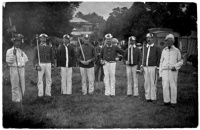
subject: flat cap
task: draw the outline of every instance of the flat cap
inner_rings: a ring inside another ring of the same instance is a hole
[[[174,35],[172,34],[168,34],[165,39],[165,40],[169,39],[173,39],[174,41]]]
[[[112,42],[117,43],[119,42],[117,38],[112,38]]]
[[[107,39],[111,39],[113,36],[110,34],[106,34],[105,37]]]
[[[132,36],[130,37],[129,38],[130,41],[135,41],[136,39],[136,37],[134,36]]]
[[[39,35],[40,38],[43,37],[47,38],[48,36],[49,35],[43,33]]]
[[[149,36],[151,38],[155,36],[151,33],[149,33],[145,36],[148,38]]]

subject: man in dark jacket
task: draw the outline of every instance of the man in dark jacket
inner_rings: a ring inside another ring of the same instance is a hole
[[[140,50],[136,47],[135,43],[136,39],[134,36],[130,36],[132,37],[129,37],[130,44],[126,50],[124,54],[123,60],[126,65],[127,79],[127,96],[131,96],[134,91],[134,96],[139,96],[138,89],[138,74],[136,74],[140,72],[141,57],[141,53]]]
[[[89,35],[85,35],[84,38],[84,44],[80,46],[80,49],[78,50],[77,59],[79,63],[81,76],[82,78],[82,89],[83,95],[86,95],[88,91],[90,93],[88,94],[93,94],[94,90],[94,62],[96,59],[96,54],[95,49],[91,44],[89,41]],[[89,84],[89,89],[87,92],[86,80],[88,76]]]
[[[52,47],[51,47],[45,43],[48,37],[48,35],[44,34],[40,34],[39,38],[40,42],[40,44],[39,46],[34,48],[34,52],[33,57],[34,55],[33,61],[34,67],[35,65],[36,70],[38,70],[38,97],[42,97],[44,95],[43,90],[43,76],[45,73],[46,81],[46,88],[45,95],[47,96],[51,96],[51,86],[52,82],[51,75],[51,69],[54,69],[54,56],[52,51]],[[39,49],[39,54],[38,51],[38,47]]]
[[[101,42],[102,43],[98,43],[100,44],[95,47],[97,58],[97,60],[95,62],[95,80],[98,81],[99,73],[100,71],[100,81],[103,81],[104,74],[103,70],[103,66],[100,62],[100,54],[103,47],[103,43]]]
[[[75,52],[73,47],[70,43],[70,36],[66,34],[63,37],[63,46],[62,44],[58,50],[57,55],[57,66],[60,67],[61,67],[61,94],[65,94],[69,95],[72,94],[72,74],[73,60],[75,57]]]
[[[101,58],[101,62],[103,65],[104,72],[105,76],[104,78],[105,90],[105,95],[108,96],[115,96],[115,79],[116,63],[116,56],[118,53],[122,55],[124,53],[122,49],[121,49],[117,46],[116,45],[112,45],[112,35],[110,34],[106,34],[105,36],[106,40],[105,43],[106,43],[101,51],[100,58]]]
[[[160,48],[153,43],[153,37],[154,37],[152,33],[148,33],[146,36],[147,40],[147,44],[145,48],[144,46],[143,64],[144,65],[140,66],[144,68],[144,77],[145,81],[144,85],[145,91],[145,95],[146,101],[156,101],[157,99],[156,91],[157,79],[157,75],[159,67],[160,62],[161,52]]]

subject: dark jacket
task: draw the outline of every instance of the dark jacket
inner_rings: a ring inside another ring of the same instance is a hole
[[[85,68],[90,68],[94,67],[94,63],[96,59],[96,55],[95,48],[89,43],[87,44],[83,44],[82,47],[83,52],[85,57],[85,61],[90,60],[92,61],[87,65],[82,64],[82,63],[79,61],[84,60],[81,50],[81,48],[79,48],[77,56],[77,61],[79,62],[79,66]]]
[[[117,52],[118,53],[122,55],[123,55],[124,51],[117,46],[115,45],[111,45],[110,47],[107,45],[106,45],[102,48],[101,52],[100,57],[102,60],[105,60],[109,62],[110,61],[116,61]]]
[[[100,54],[103,47],[104,46],[100,47],[99,45],[95,47],[96,54],[97,58],[95,62],[95,64],[101,65],[100,64]]]
[[[53,48],[48,45],[44,46],[39,45],[39,49],[40,59],[40,63],[48,63],[55,64],[54,61],[54,55],[52,49]],[[33,56],[33,63],[35,67],[36,63],[37,65],[39,61],[38,60],[38,52],[37,45],[34,49]]]
[[[58,48],[57,57],[57,66],[60,67],[66,67],[66,50],[64,45],[61,45],[59,49]],[[68,51],[68,67],[73,67],[73,61],[75,57],[75,53],[74,48],[72,45],[68,45],[67,47]]]
[[[150,50],[148,62],[148,66],[155,66],[159,67],[161,54],[161,49],[157,46],[154,44],[151,48],[150,46]],[[146,45],[144,48],[144,56],[142,56],[144,61],[143,62],[143,66],[146,66],[147,55],[148,49]]]
[[[133,47],[133,54],[132,52],[133,58],[133,64],[131,64],[131,56],[130,53],[131,55],[131,48],[129,48],[129,53],[130,57],[129,55],[129,60],[128,59],[128,48],[126,49],[123,57],[124,65],[126,61],[128,61],[130,62],[130,64],[127,66],[133,66],[138,65],[138,69],[137,67],[138,71],[140,68],[142,57],[140,49],[139,50],[136,46],[134,49]]]

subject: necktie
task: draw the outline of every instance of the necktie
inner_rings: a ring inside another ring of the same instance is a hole
[[[65,46],[66,54],[66,67],[68,67],[68,58],[69,60],[68,55],[68,50],[67,46]]]
[[[149,55],[150,51],[150,45],[148,46],[147,57],[146,62],[146,66],[148,66]]]
[[[131,46],[131,64],[133,64],[133,46]]]

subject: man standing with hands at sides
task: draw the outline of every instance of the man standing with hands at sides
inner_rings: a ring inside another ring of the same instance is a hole
[[[21,43],[23,43],[23,36],[20,34],[14,34],[14,38],[11,39],[14,44],[12,48],[8,49],[6,53],[6,61],[8,65],[10,68],[10,77],[12,89],[12,101],[14,102],[18,102],[22,101],[22,96],[24,95],[25,89],[25,63],[28,62],[28,58],[26,54],[20,49]]]
[[[91,44],[89,41],[89,35],[84,35],[84,43],[85,44],[81,45],[79,40],[80,49],[78,51],[78,55],[77,53],[78,58],[77,59],[79,63],[81,76],[82,78],[82,89],[83,95],[86,95],[87,93],[88,92],[89,94],[93,94],[94,92],[94,82],[95,78],[94,73],[94,62],[96,59],[96,54],[95,49]],[[89,84],[89,91],[88,91],[87,91],[86,80],[88,76]]]
[[[115,96],[115,78],[116,62],[116,56],[118,52],[119,54],[123,55],[123,50],[121,50],[118,46],[112,45],[112,36],[111,34],[107,34],[105,35],[106,41],[105,39],[106,44],[101,51],[100,57],[101,59],[101,64],[103,64],[104,73],[105,75],[104,79],[105,89],[105,95],[108,96]]]
[[[60,71],[61,77],[61,94],[65,94],[70,95],[72,94],[72,74],[73,60],[75,56],[75,52],[73,47],[74,46],[70,45],[70,36],[66,34],[63,37],[63,43],[58,50],[57,55],[57,66],[61,68],[61,73]]]
[[[131,97],[133,93],[134,98],[135,97],[139,96],[138,89],[138,73],[140,73],[141,56],[141,52],[138,47],[137,49],[136,45],[135,41],[136,43],[136,38],[134,36],[130,36],[132,37],[129,37],[129,42],[130,44],[126,50],[124,54],[123,60],[126,65],[127,79],[127,96],[130,97]]]
[[[46,34],[40,34],[39,37],[40,45],[37,44],[37,47],[34,48],[34,54],[33,63],[35,67],[35,68],[38,72],[38,84],[37,82],[38,90],[38,97],[42,97],[44,95],[43,88],[43,76],[45,73],[46,80],[46,84],[45,95],[47,96],[51,96],[51,86],[52,82],[51,75],[51,69],[54,69],[54,57],[52,51],[52,47],[51,47],[45,43],[48,37]]]
[[[161,55],[160,64],[160,70],[159,68],[160,77],[162,77],[163,94],[164,104],[165,105],[171,105],[172,107],[176,106],[177,102],[177,85],[178,71],[181,67],[183,64],[183,60],[181,56],[180,50],[173,45],[175,40],[174,41],[174,37],[172,34],[168,34],[165,39],[167,44],[167,47],[164,48]]]
[[[144,77],[145,81],[144,85],[145,93],[145,97],[147,102],[151,102],[151,101],[155,102],[157,99],[157,94],[156,96],[157,89],[156,91],[157,79],[157,72],[159,68],[160,58],[161,52],[160,48],[153,43],[153,37],[154,37],[152,33],[148,33],[146,36],[147,40],[147,44],[145,48],[144,46],[143,65],[140,67],[143,67],[144,71]]]

